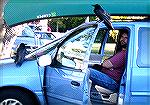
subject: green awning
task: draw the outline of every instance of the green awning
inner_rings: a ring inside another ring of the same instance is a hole
[[[105,9],[112,15],[150,15],[150,0],[107,0],[29,0],[9,0],[4,9],[4,18],[6,21],[8,25],[13,25],[21,22],[26,21],[37,18],[55,17],[64,16],[85,15],[90,15],[94,14],[93,12],[93,8],[91,5],[95,4],[99,4]]]

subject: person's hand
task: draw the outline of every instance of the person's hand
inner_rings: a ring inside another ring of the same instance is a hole
[[[113,65],[108,58],[106,61],[105,59],[102,65],[103,67],[108,68],[112,68],[113,66]]]

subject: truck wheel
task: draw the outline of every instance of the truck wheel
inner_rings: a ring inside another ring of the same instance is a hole
[[[0,91],[0,105],[35,105],[35,103],[31,95],[29,95],[26,93],[18,89],[17,91],[17,89],[13,90],[14,89],[9,89],[7,90],[8,89]]]

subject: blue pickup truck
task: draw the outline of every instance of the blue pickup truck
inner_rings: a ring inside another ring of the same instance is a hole
[[[86,22],[71,30],[65,33],[62,37],[51,42],[25,55],[24,61],[21,66],[18,66],[14,63],[16,56],[11,56],[11,58],[1,59],[0,62],[0,105],[7,105],[9,104],[14,105],[57,105],[61,104],[66,105],[86,105],[107,104],[130,105],[150,105],[150,73],[149,69],[150,65],[150,48],[149,44],[150,36],[150,22],[113,22],[112,24],[115,30],[108,30],[106,26],[101,22],[91,21],[93,22]],[[112,55],[116,52],[118,43],[119,33],[122,28],[128,30],[129,34],[128,41],[128,45],[126,63],[125,69],[120,83],[120,87],[118,91],[114,91],[106,89],[100,86],[92,87],[92,83],[89,77],[90,72],[88,68],[94,64],[98,64],[102,63],[105,58]],[[113,45],[109,43],[108,39],[111,39],[114,34],[115,38]],[[99,51],[97,52],[95,51],[95,47]]]

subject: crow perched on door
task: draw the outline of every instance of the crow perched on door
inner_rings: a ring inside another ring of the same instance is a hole
[[[27,51],[24,43],[21,43],[18,48],[17,51],[15,60],[16,66],[21,66],[24,60],[25,56],[27,53]]]
[[[104,21],[104,23],[107,27],[108,29],[113,30],[113,27],[111,23],[111,18],[109,14],[104,10],[103,9],[99,4],[94,4],[96,5],[91,5],[95,7],[94,10],[95,15],[102,21]]]

